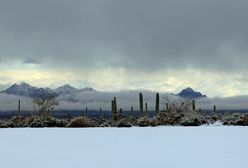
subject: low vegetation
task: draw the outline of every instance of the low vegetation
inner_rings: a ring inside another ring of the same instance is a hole
[[[219,114],[216,109],[216,105],[213,106],[213,111],[211,112],[205,113],[197,109],[195,100],[187,101],[180,100],[172,101],[172,102],[165,98],[165,101],[163,102],[164,106],[162,110],[160,110],[160,100],[158,92],[156,96],[155,106],[153,115],[148,115],[148,110],[147,103],[143,102],[143,95],[141,92],[139,95],[139,114],[137,115],[134,114],[133,107],[131,107],[131,111],[125,114],[123,112],[121,107],[118,111],[118,104],[117,99],[115,96],[111,102],[112,106],[112,115],[108,116],[100,110],[100,116],[96,117],[85,116],[71,117],[68,113],[68,118],[63,119],[59,119],[52,116],[52,112],[54,108],[58,103],[54,96],[50,96],[43,99],[34,99],[34,110],[37,115],[32,114],[28,116],[22,116],[20,112],[20,101],[18,101],[18,114],[10,119],[4,119],[0,120],[0,128],[5,128],[12,127],[10,128],[25,127],[66,127],[70,128],[83,127],[131,127],[133,126],[142,127],[166,125],[177,126],[192,126],[209,125],[214,124],[217,122],[226,125],[248,126],[248,114],[243,113],[231,114]],[[145,103],[145,110],[143,105],[144,105]]]

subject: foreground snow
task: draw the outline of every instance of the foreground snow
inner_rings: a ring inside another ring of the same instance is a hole
[[[37,129],[0,129],[0,164],[2,168],[68,168],[72,167],[103,168],[197,168],[247,168],[248,162],[247,156],[248,146],[248,127],[231,127],[217,126],[215,127],[167,127],[145,128],[132,128],[128,129],[108,128],[70,129],[47,128]]]

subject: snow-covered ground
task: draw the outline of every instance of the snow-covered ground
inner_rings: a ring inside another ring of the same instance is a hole
[[[71,168],[75,167],[80,168],[171,168],[247,168],[248,164],[248,127],[202,126],[204,127],[167,127],[145,128],[99,128],[75,129],[44,128],[38,129],[24,128],[26,129],[0,129],[0,168]]]

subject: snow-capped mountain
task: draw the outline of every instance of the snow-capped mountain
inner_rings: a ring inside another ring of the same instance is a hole
[[[70,101],[73,99],[73,101],[75,101],[73,98],[75,94],[77,93],[90,92],[96,92],[93,88],[87,87],[82,89],[78,89],[71,86],[67,84],[57,88],[58,89],[42,88],[38,88],[30,85],[26,83],[22,83],[20,84],[15,84],[11,86],[7,89],[0,92],[1,93],[9,94],[18,96],[22,96],[34,98],[34,97],[43,98],[50,95],[53,95],[61,98],[61,99]]]
[[[5,90],[1,91],[1,93],[4,93],[13,95],[29,97],[35,98],[34,97],[42,98],[50,94],[51,94],[48,90],[41,88],[34,87],[26,83],[21,83],[20,85],[16,84],[12,85],[12,86]]]
[[[184,89],[178,94],[177,95],[183,98],[195,99],[207,97],[207,96],[202,94],[202,93],[194,91],[192,88],[188,87],[189,88]]]
[[[34,94],[34,91],[38,88],[33,87],[26,83],[21,83],[20,85],[16,84],[13,85],[7,89],[1,92],[3,93],[17,95],[24,96],[22,95],[29,96],[30,96]]]
[[[79,90],[67,84],[65,85],[64,85],[60,87],[59,87],[53,91],[56,91],[54,92],[60,95],[73,94],[77,92]]]
[[[79,92],[95,92],[97,91],[90,87],[86,87],[84,88],[79,90]]]

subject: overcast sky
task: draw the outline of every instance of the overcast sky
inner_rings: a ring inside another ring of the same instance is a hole
[[[248,66],[248,0],[242,0],[132,0],[28,0],[0,0],[0,90],[13,83],[25,81],[33,85],[43,87],[47,86],[54,87],[68,83],[79,88],[89,86],[101,91],[113,91],[135,89],[144,89],[162,92],[177,92],[182,89],[189,86],[211,97],[218,96],[248,95],[248,78],[247,74]]]

